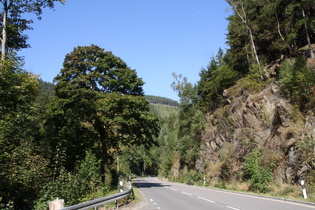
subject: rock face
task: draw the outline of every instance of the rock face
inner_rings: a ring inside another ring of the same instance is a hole
[[[206,117],[206,127],[202,137],[202,142],[200,154],[200,158],[196,164],[197,170],[206,174],[209,179],[222,178],[226,178],[230,180],[237,179],[242,179],[244,172],[244,166],[245,158],[251,151],[256,150],[261,154],[261,164],[272,169],[274,180],[288,183],[297,182],[299,179],[304,178],[309,170],[314,170],[314,158],[315,120],[314,113],[310,112],[304,115],[284,98],[277,84],[273,82],[261,92],[252,94],[247,92],[239,84],[224,91],[224,96],[226,97],[227,105]],[[312,146],[309,149],[310,154],[306,155],[306,151],[302,146],[308,143]]]

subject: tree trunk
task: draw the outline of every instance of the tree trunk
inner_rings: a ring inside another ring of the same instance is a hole
[[[310,54],[311,58],[315,58],[314,53],[312,47],[312,46],[309,35],[307,23],[305,22],[304,24],[306,36],[310,52]],[[303,8],[302,9],[302,13],[304,20],[306,17],[305,12]]]
[[[256,46],[254,41],[254,37],[251,29],[247,20],[246,14],[242,3],[241,2],[241,7],[242,11],[240,11],[244,14],[241,14],[238,10],[237,6],[232,2],[234,1],[229,1],[229,2],[233,7],[233,9],[240,18],[245,25],[249,33],[251,45],[253,52],[254,55],[253,55],[258,65],[260,65],[260,63],[258,55],[256,50]]]
[[[2,52],[1,57],[2,61],[5,60],[6,54],[6,47],[7,37],[6,33],[7,25],[7,14],[8,10],[7,5],[7,0],[4,0],[3,5],[3,18],[2,22],[3,20],[2,26],[3,24],[2,35]]]
[[[104,181],[106,181],[106,173],[107,173],[109,169],[108,156],[108,151],[106,139],[106,133],[105,129],[102,124],[103,123],[98,123],[97,126],[96,126],[99,133],[100,138],[99,141],[101,145],[101,155],[100,153],[101,162],[103,169],[103,173]]]
[[[285,43],[285,40],[281,32],[279,19],[278,18],[277,11],[275,14],[277,22],[277,25],[278,33],[284,43]]]

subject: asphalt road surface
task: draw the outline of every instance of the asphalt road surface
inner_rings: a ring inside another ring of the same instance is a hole
[[[238,193],[207,188],[161,181],[156,178],[140,178],[133,181],[144,196],[146,200],[146,204],[140,209],[145,210],[159,209],[164,210],[213,210],[260,210],[315,210],[315,204],[313,205],[303,203],[286,201],[283,200]]]

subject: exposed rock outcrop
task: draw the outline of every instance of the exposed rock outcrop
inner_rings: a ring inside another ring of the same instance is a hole
[[[309,163],[314,155],[314,147],[310,158],[306,160],[301,149],[302,145],[306,142],[315,138],[315,120],[314,113],[310,111],[308,114],[304,115],[287,100],[282,94],[280,89],[274,81],[260,93],[249,93],[245,90],[241,88],[241,85],[236,85],[224,91],[224,95],[227,102],[226,106],[217,110],[212,114],[206,117],[207,124],[202,137],[202,142],[200,154],[200,158],[196,164],[197,170],[206,174],[209,179],[217,178],[222,175],[223,165],[229,174],[229,179],[242,179],[245,158],[252,150],[257,149],[262,153],[262,157],[261,164],[267,166],[273,170],[273,180],[291,183],[297,181],[305,176],[307,171],[312,167]]]

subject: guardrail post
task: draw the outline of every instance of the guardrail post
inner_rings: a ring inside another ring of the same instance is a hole
[[[118,209],[119,208],[117,200],[115,201],[116,209]]]
[[[59,210],[71,210],[90,209],[96,209],[101,206],[107,203],[114,202],[115,202],[117,210],[119,206],[119,205],[118,201],[123,198],[129,196],[132,192],[131,184],[125,191],[121,192],[115,194],[100,198],[89,201],[71,206],[65,207]]]

